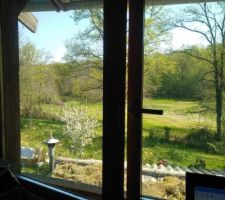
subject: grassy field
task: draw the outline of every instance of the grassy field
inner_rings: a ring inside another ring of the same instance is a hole
[[[164,110],[164,116],[148,115],[144,115],[143,120],[143,163],[157,163],[159,160],[164,159],[168,160],[170,164],[182,166],[188,166],[195,163],[195,160],[199,158],[205,160],[207,168],[224,169],[225,167],[225,155],[208,153],[203,150],[194,148],[177,141],[180,141],[188,135],[192,129],[196,129],[207,128],[213,131],[215,129],[214,114],[201,116],[197,112],[202,108],[198,102],[169,100],[166,99],[162,100],[156,100],[144,99],[144,108],[155,108]],[[65,130],[64,124],[60,121],[47,119],[21,118],[21,140],[22,146],[33,147],[38,148],[42,147],[47,151],[46,147],[43,143],[50,135],[52,133],[54,137],[60,140],[56,147],[56,156],[61,156],[74,158],[78,156],[70,150],[71,142],[64,134]],[[98,134],[93,143],[87,146],[84,153],[84,158],[101,159],[102,139],[101,127],[97,129]],[[92,104],[87,104],[89,115],[95,115],[99,122],[102,122],[102,103],[94,103]],[[47,106],[43,106],[43,110],[50,115],[60,115],[63,109],[63,106],[46,105]],[[169,127],[169,140],[165,140],[165,127]],[[77,105],[77,102],[66,102],[65,106]]]

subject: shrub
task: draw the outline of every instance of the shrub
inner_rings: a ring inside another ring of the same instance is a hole
[[[37,167],[37,172],[35,173],[43,175],[47,175],[51,174],[50,168],[48,163],[43,163],[41,166]]]
[[[184,151],[172,150],[171,149],[168,153],[169,158],[174,161],[182,161],[189,157],[188,153]]]
[[[170,134],[171,128],[167,127],[166,128],[165,126],[164,131],[165,140],[168,141],[170,140]]]
[[[155,138],[155,134],[154,129],[150,128],[149,131],[149,135],[148,133],[149,139],[154,139]]]
[[[148,138],[147,143],[148,141],[148,146],[154,146],[158,144],[159,144],[160,140],[160,138],[161,137],[157,136],[157,129],[151,128],[150,127],[148,134]]]
[[[156,155],[149,149],[147,148],[143,148],[142,152],[143,162],[146,163],[152,164],[156,163],[157,159]]]
[[[210,153],[219,153],[219,150],[216,143],[213,143],[207,142],[205,148],[206,151]]]
[[[206,161],[204,159],[200,158],[196,158],[195,161],[195,163],[190,165],[189,167],[200,168],[204,169],[205,167],[206,169]]]
[[[66,123],[66,130],[65,134],[69,136],[74,144],[71,147],[74,151],[79,153],[81,159],[85,146],[91,143],[93,143],[92,142],[96,135],[96,128],[101,124],[92,116],[88,116],[87,112],[87,108],[85,107],[80,106],[79,108],[74,107],[68,108],[64,110],[63,115],[58,117],[62,120],[62,121]]]
[[[166,199],[171,199],[184,200],[185,198],[184,199],[185,193],[185,185],[184,180],[182,180],[176,177],[165,177],[163,181],[164,186],[166,191],[167,196]]]
[[[102,184],[102,166],[101,164],[83,165],[72,163],[65,163],[67,162],[58,164],[52,174],[52,177],[59,178],[67,179],[86,184],[93,185],[101,186]]]
[[[192,129],[189,134],[185,137],[183,142],[190,146],[207,151],[208,150],[207,147],[208,146],[207,143],[213,143],[215,141],[214,136],[216,134],[214,134],[209,130],[205,128],[201,129],[196,129],[198,130]]]

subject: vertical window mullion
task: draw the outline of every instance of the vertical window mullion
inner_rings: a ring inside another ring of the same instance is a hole
[[[104,50],[103,73],[103,199],[114,199],[119,200],[124,198],[124,151],[125,129],[125,88],[126,66],[126,32],[127,0],[104,0]]]
[[[136,1],[138,0],[129,0],[129,33],[128,66],[128,109],[127,144],[127,199],[131,200],[136,199],[134,200],[140,199],[141,187],[141,160],[142,138],[142,115],[141,111],[142,107],[142,94],[143,82],[142,78],[143,72],[143,54],[144,44],[143,40],[144,20],[144,0]]]

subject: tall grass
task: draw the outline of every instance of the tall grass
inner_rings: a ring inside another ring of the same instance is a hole
[[[224,155],[210,154],[178,142],[176,142],[187,136],[192,129],[208,128],[213,131],[215,128],[214,113],[210,113],[207,115],[201,115],[197,112],[202,109],[198,101],[181,101],[166,99],[144,99],[143,104],[145,109],[146,108],[164,109],[164,116],[148,115],[143,115],[143,163],[151,163],[156,162],[161,159],[166,159],[170,161],[170,163],[182,166],[189,166],[199,157],[205,159],[208,168],[224,168],[225,164]],[[78,156],[70,149],[71,143],[70,139],[63,134],[65,130],[65,124],[57,120],[57,116],[63,111],[64,106],[78,106],[81,104],[76,101],[70,101],[62,105],[42,105],[42,109],[44,112],[49,114],[48,117],[40,119],[21,117],[21,138],[22,146],[27,146],[37,148],[41,147],[46,148],[46,147],[43,143],[44,140],[50,137],[50,133],[52,133],[54,137],[60,140],[56,147],[56,156],[62,156],[74,158]],[[98,135],[94,140],[92,144],[88,145],[85,149],[84,158],[102,159],[102,127],[98,128]],[[102,102],[97,103],[85,103],[88,109],[89,114],[93,116],[94,115],[99,122],[102,122]],[[165,141],[165,127],[169,127],[169,141]],[[152,132],[154,137],[151,136],[150,132]]]

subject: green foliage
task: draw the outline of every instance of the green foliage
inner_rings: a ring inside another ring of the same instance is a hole
[[[168,141],[170,140],[170,134],[171,128],[167,127],[165,127],[164,130],[165,130],[164,135],[165,133],[165,140]]]
[[[68,136],[72,141],[73,142],[71,147],[73,151],[78,152],[79,152],[80,159],[84,153],[84,149],[87,145],[92,143],[93,140],[96,136],[96,128],[101,125],[100,124],[94,117],[95,116],[89,116],[87,112],[87,107],[83,107],[79,106],[81,107],[68,107],[64,110],[63,114],[59,116],[59,119],[65,123],[66,123],[66,131],[64,134]]]
[[[144,76],[144,95],[147,97],[168,98],[183,99],[203,99],[208,92],[211,88],[209,82],[205,80],[211,78],[213,73],[209,73],[210,69],[208,65],[203,62],[197,60],[183,53],[179,52],[180,53],[166,54],[155,53],[145,57]],[[188,50],[191,51],[197,52],[200,54],[205,54],[205,49],[193,46]]]
[[[173,74],[175,70],[175,63],[171,60],[169,56],[159,53],[155,53],[148,56],[145,56],[144,63],[144,95],[147,97],[157,97],[159,92],[159,88],[161,87],[162,81],[162,76],[165,76],[171,73]]]
[[[37,164],[33,166],[24,166],[22,169],[23,172],[28,173],[32,173],[42,175],[47,176],[51,175],[50,166],[49,168],[49,163],[42,163],[41,165],[37,165]]]
[[[165,7],[161,6],[146,6],[145,13],[144,35],[144,54],[146,55],[150,55],[154,52],[160,51],[161,44],[164,43],[169,43],[171,38],[168,30],[171,28],[170,25],[170,19],[168,15],[166,15],[166,12],[168,12]]]
[[[154,139],[155,137],[154,129],[150,128],[149,131],[149,139]]]
[[[217,153],[218,154],[220,152],[216,144],[215,145],[215,141],[214,143],[207,142],[205,148],[206,152],[213,153]]]
[[[49,163],[44,163],[40,166],[37,166],[37,173],[39,174],[46,175],[50,175],[51,173],[49,165]]]
[[[205,169],[206,167],[206,161],[204,159],[200,158],[196,158],[195,162],[193,163],[195,164],[192,164],[188,167],[198,168]]]
[[[172,160],[174,163],[174,161],[177,162],[183,161],[189,158],[189,156],[188,152],[184,151],[174,150],[170,150],[169,152],[168,150],[168,154],[167,152],[169,160]]]
[[[201,106],[198,102],[170,100],[166,99],[144,99],[144,107],[161,108],[165,109],[164,116],[144,115],[143,126],[143,163],[157,163],[158,160],[164,159],[169,160],[170,163],[181,166],[188,166],[193,163],[194,163],[196,158],[201,157],[207,161],[207,168],[212,169],[223,169],[225,161],[224,157],[225,153],[224,147],[225,143],[223,142],[212,142],[218,150],[218,153],[210,153],[204,149],[200,149],[190,145],[185,142],[187,135],[190,131],[191,127],[196,127],[192,130],[199,130],[199,123],[205,125],[209,116],[210,123],[212,126],[211,116],[209,115],[203,121],[199,121],[199,117],[197,113],[190,116],[184,114],[189,110],[201,110]],[[72,144],[71,139],[65,135],[63,135],[65,124],[59,121],[42,119],[26,118],[21,118],[21,145],[35,148],[44,147],[47,152],[47,147],[42,142],[48,138],[49,138],[51,131],[54,137],[61,141],[56,146],[55,152],[56,156],[60,156],[72,158],[76,158],[80,156],[69,149]],[[97,130],[97,136],[92,143],[86,146],[84,155],[83,156],[84,159],[102,159],[102,130],[100,126]],[[88,104],[88,115],[96,115],[98,122],[102,121],[102,103],[92,103]],[[60,114],[62,105],[56,105],[50,105],[51,115]],[[164,139],[164,129],[165,125],[171,128],[170,140],[168,143]],[[74,101],[65,102],[65,106],[75,106],[79,105],[79,102]],[[200,134],[196,139],[197,141],[202,138]],[[213,132],[213,129],[209,131]]]
[[[215,134],[214,134],[209,130],[205,128],[201,129],[191,129],[191,130],[187,136],[183,139],[183,142],[188,145],[194,147],[198,149],[201,149],[207,151],[210,149],[207,147],[211,146],[209,144],[213,143],[215,140]]]
[[[148,149],[143,148],[142,151],[142,162],[144,163],[155,164],[157,162],[157,158],[154,153],[154,152]]]
[[[185,198],[185,184],[184,180],[180,179],[176,177],[174,177],[168,176],[170,177],[165,177],[163,181],[164,186],[166,191],[166,199],[171,200],[175,200],[173,199],[180,200],[184,200]]]
[[[56,86],[53,73],[52,74],[51,68],[49,68],[47,64],[50,59],[49,53],[38,49],[31,43],[27,42],[27,43],[21,45],[20,48],[20,89],[20,101],[21,113],[23,116],[38,117],[42,116],[41,103],[53,103],[58,102],[60,98],[58,93],[58,89]]]
[[[81,182],[81,183],[94,185],[101,186],[102,184],[102,165],[100,164],[85,165],[81,165],[73,163],[61,163],[59,164],[58,164],[52,174],[52,177],[68,179],[73,180],[77,182]]]

